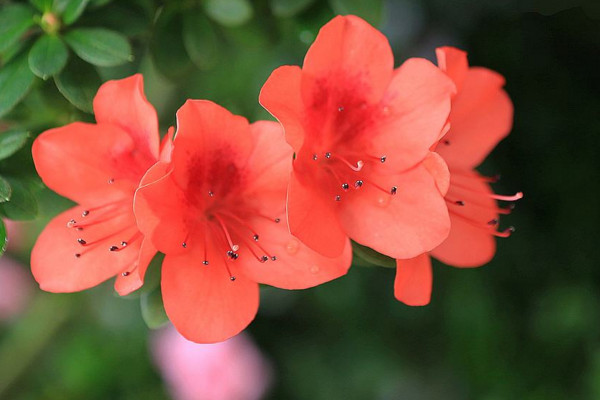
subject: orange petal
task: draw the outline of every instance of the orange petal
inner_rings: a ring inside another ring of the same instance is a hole
[[[388,40],[383,34],[363,20],[354,15],[336,17],[322,27],[316,39],[307,52],[302,69],[302,97],[307,105],[315,101],[315,97],[322,93],[323,82],[335,82],[337,87],[343,87],[343,80],[360,81],[363,90],[361,94],[367,102],[375,102],[380,99],[391,78],[393,69],[393,55]]]
[[[120,296],[125,296],[140,288],[143,284],[146,271],[151,261],[157,252],[156,248],[152,245],[150,240],[145,237],[142,241],[137,262],[132,267],[132,271],[124,271],[117,276],[115,283],[115,289]]]
[[[377,184],[383,188],[397,186],[396,195],[392,195],[377,188],[366,180],[361,193],[352,193],[340,202],[341,209],[340,219],[348,235],[355,241],[390,257],[404,259],[411,258],[434,248],[447,238],[450,227],[447,206],[432,176],[422,164],[402,174],[382,177],[373,177],[369,179],[378,179]],[[330,226],[326,223],[319,222],[320,226]]]
[[[439,246],[431,252],[434,257],[449,265],[457,267],[477,267],[489,262],[494,256],[496,245],[495,238],[492,233],[496,227],[487,223],[498,218],[495,200],[490,197],[493,193],[488,184],[481,180],[481,176],[474,171],[452,170],[451,182],[447,197],[450,201],[448,206],[450,211],[451,229],[448,238]],[[453,203],[458,200],[463,201],[464,207]]]
[[[117,234],[129,225],[129,235],[136,232],[135,223],[132,214],[125,214],[102,226],[98,225],[93,233],[96,238],[89,238],[90,233],[67,227],[67,223],[72,219],[79,219],[86,208],[78,206],[66,211],[53,218],[39,236],[31,253],[31,268],[35,279],[40,285],[41,289],[52,292],[74,292],[90,288],[124,271],[133,269],[138,260],[140,251],[141,241],[137,240],[120,251],[109,251],[110,246],[120,244],[127,233]],[[108,237],[103,240],[99,240],[97,244],[84,247],[76,241],[80,236],[88,239],[88,244],[97,238]],[[80,253],[80,257],[75,256]]]
[[[431,146],[437,141],[446,123],[450,111],[451,97],[454,91],[454,85],[448,77],[430,62],[426,60],[413,58],[408,60],[399,68],[395,72],[389,88],[385,94],[381,103],[381,116],[373,125],[373,139],[370,153],[387,156],[385,166],[391,171],[399,171],[407,169],[422,161],[427,155]]]
[[[298,66],[282,66],[273,71],[263,86],[260,92],[259,99],[260,104],[276,118],[282,124],[285,131],[285,137],[287,141],[293,148],[296,152],[300,150],[304,139],[304,132],[301,121],[303,110],[302,100],[300,95],[301,71]]]
[[[440,47],[436,49],[436,54],[439,68],[447,74],[452,79],[456,86],[458,91],[460,91],[463,82],[469,69],[467,57],[467,53],[457,48],[447,46],[445,47]]]
[[[299,181],[296,173],[292,173],[288,189],[287,204],[287,218],[291,233],[312,249],[327,257],[337,257],[342,253],[346,245],[348,236],[341,227],[336,210],[336,204],[333,200],[326,201],[318,191],[309,186],[304,184]]]
[[[446,194],[449,188],[450,182],[450,173],[446,164],[440,155],[434,152],[430,152],[423,162],[424,166],[432,176],[434,179],[437,187],[442,195]]]
[[[34,162],[38,173],[47,186],[61,195],[77,202],[89,205],[103,204],[113,199],[131,195],[148,166],[137,163],[133,155],[135,149],[133,140],[124,130],[112,125],[96,125],[77,122],[58,128],[45,131],[33,142],[32,153]]]
[[[396,276],[394,284],[394,291],[396,299],[410,306],[423,306],[429,304],[431,297],[433,279],[431,262],[429,254],[425,253],[411,259],[396,260],[397,268]]]
[[[240,268],[240,272],[253,281],[285,289],[302,289],[315,286],[345,275],[349,269],[352,259],[352,249],[348,238],[341,255],[333,258],[326,257],[312,250],[291,235],[285,223],[276,224],[261,218],[256,218],[248,223],[260,235],[256,244],[268,251],[269,259],[263,263],[259,262],[254,254],[247,250],[247,246],[242,247],[243,253],[237,261]],[[257,246],[255,250],[256,255],[260,257],[264,254]],[[271,259],[274,255],[276,260]]]
[[[153,106],[147,101],[143,87],[143,77],[140,73],[124,79],[109,81],[103,84],[95,97],[93,106],[96,119],[99,124],[114,124],[129,133],[136,144],[137,149],[151,160],[157,160],[159,152],[159,132],[157,115]]]
[[[211,264],[207,266],[202,265],[201,260],[204,255],[195,253],[191,248],[189,253],[175,256],[167,255],[163,263],[162,278],[161,285],[165,309],[169,318],[179,332],[189,340],[201,343],[212,343],[225,340],[235,335],[244,329],[255,317],[259,302],[259,285],[241,276],[236,276],[236,280],[232,282],[223,262],[218,262],[221,258],[216,254],[211,258]]]
[[[493,71],[482,68],[470,68],[466,77],[461,90],[454,99],[450,116],[451,128],[442,141],[448,141],[447,146],[442,143],[435,149],[446,161],[451,168],[472,168],[480,164],[496,145],[501,140],[511,131],[513,119],[513,106],[511,100],[502,88],[504,81],[503,77]]]
[[[172,165],[164,162],[159,162],[149,169],[141,181],[140,186],[135,195],[134,202],[134,209],[138,226],[141,232],[148,238],[158,250],[164,253],[175,253],[183,251],[183,243],[187,240],[186,214],[189,214],[184,199],[184,194],[172,178]]]

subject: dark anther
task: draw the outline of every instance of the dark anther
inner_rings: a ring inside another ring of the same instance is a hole
[[[271,259],[272,261],[276,261],[277,259],[277,257],[276,256],[272,256]]]
[[[211,191],[208,192],[208,193],[210,197],[214,197],[214,193]]]
[[[79,244],[84,245],[87,243],[84,239],[80,238],[78,238],[77,241]]]
[[[325,155],[326,158],[329,159],[331,158],[331,154],[330,152],[326,152]]]
[[[391,196],[392,195],[396,195],[397,191],[397,187],[395,186],[393,186],[390,191]]]
[[[459,206],[463,206],[465,205],[464,201],[460,200],[456,201],[455,200],[455,204]]]
[[[75,253],[75,255],[73,255],[77,258],[80,258],[81,256],[81,254],[79,253]]]
[[[231,276],[230,278],[230,282],[231,280],[232,282],[236,280],[236,277],[235,276]]]
[[[336,195],[335,197],[335,201],[341,201],[341,196],[340,195]]]
[[[275,223],[279,223],[281,221],[280,218],[276,218],[274,221]]]
[[[340,112],[344,111],[344,107],[340,106],[338,109],[339,113]]]
[[[183,242],[182,245],[183,248],[186,248],[187,247],[187,243],[185,242]]]
[[[381,163],[385,163],[385,162],[387,158],[385,155],[383,156],[381,156],[380,161]]]
[[[204,264],[202,265],[209,265],[209,264],[208,260],[204,260],[202,263]]]
[[[114,246],[112,246],[108,249],[111,251],[117,251],[119,248],[118,247],[113,245]]]
[[[312,158],[315,162],[318,158],[317,154],[313,154]]]
[[[259,240],[259,236],[258,234],[254,234],[253,237],[254,240],[257,241]]]
[[[130,272],[126,271],[121,274],[123,277],[126,277],[130,275]]]
[[[121,246],[125,247],[129,244],[125,241],[122,241],[121,244]]]
[[[264,263],[264,262],[268,261],[269,258],[265,255],[263,255],[260,260],[260,261]]]
[[[82,217],[84,217],[88,216],[90,212],[88,211],[90,210],[84,210],[82,213]]]
[[[486,223],[489,225],[497,225],[499,223],[498,219],[492,219]]]
[[[363,181],[361,180],[357,180],[354,185],[356,187],[354,188],[359,188],[363,185]]]
[[[343,190],[348,190],[349,186],[349,184],[348,183],[344,183],[341,185]]]
[[[115,178],[110,178],[108,181],[109,184],[113,184],[115,180],[113,179]]]
[[[445,140],[442,142],[446,145],[450,145],[450,141],[449,140]]]

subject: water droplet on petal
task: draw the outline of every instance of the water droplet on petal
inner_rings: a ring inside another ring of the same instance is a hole
[[[386,207],[389,205],[390,201],[390,197],[388,196],[379,196],[376,201],[376,204],[381,207]]]
[[[290,254],[292,255],[297,253],[299,249],[299,244],[298,240],[294,239],[291,239],[286,245],[286,251]]]
[[[234,252],[239,250],[239,245],[235,244],[232,246],[232,249]]]
[[[312,274],[316,274],[319,273],[320,269],[321,268],[317,265],[313,265],[310,269],[310,271]]]

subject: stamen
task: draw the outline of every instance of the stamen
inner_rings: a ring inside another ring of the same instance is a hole
[[[354,185],[355,188],[357,189],[363,186],[363,181],[361,180],[357,180]]]
[[[397,193],[397,187],[395,186],[393,186],[390,191],[391,196],[392,195],[396,195]]]
[[[317,154],[313,154],[312,158],[315,162],[316,160],[317,162],[318,158]]]
[[[233,242],[225,224],[222,219],[218,214],[212,214],[219,223],[230,247],[234,252],[238,250],[239,249],[239,245],[233,243]]]
[[[115,180],[114,178],[111,178],[108,180],[108,184],[113,184]]]
[[[90,211],[88,210],[84,210],[81,215],[83,216],[81,217],[85,217],[89,215]]]
[[[495,195],[490,195],[490,197],[496,200],[505,201],[515,201],[520,199],[523,198],[523,193],[521,192],[517,192],[517,193],[511,196],[504,195],[500,195],[494,194]]]
[[[343,183],[341,186],[343,190],[348,190],[349,188],[349,184],[347,183]]]
[[[500,232],[495,231],[491,233],[498,237],[506,238],[511,236],[511,234],[515,232],[515,228],[511,226],[510,227]]]

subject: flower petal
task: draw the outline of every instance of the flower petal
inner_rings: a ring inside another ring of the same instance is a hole
[[[182,252],[183,248],[182,244],[186,241],[187,235],[186,214],[188,214],[186,204],[183,193],[172,178],[172,165],[164,162],[159,162],[151,167],[142,179],[139,188],[136,192],[134,200],[134,209],[138,226],[140,230],[152,243],[158,250],[166,254]]]
[[[150,263],[157,252],[156,248],[154,247],[149,239],[145,238],[142,241],[137,262],[132,267],[132,271],[124,271],[118,275],[115,281],[115,289],[120,296],[125,296],[142,287],[146,271]]]
[[[453,100],[450,117],[451,127],[443,140],[448,141],[448,145],[440,144],[436,150],[446,161],[451,168],[472,168],[480,164],[496,145],[501,140],[508,135],[512,127],[513,117],[513,106],[511,100],[502,88],[504,81],[503,77],[493,71],[482,68],[470,68],[466,76],[461,90]]]
[[[98,124],[114,124],[129,133],[136,144],[136,148],[153,162],[158,158],[159,150],[159,136],[158,119],[156,111],[146,98],[143,87],[143,77],[140,73],[127,78],[106,82],[100,87],[94,99],[94,111]]]
[[[67,224],[71,219],[80,218],[85,207],[77,206],[60,214],[50,221],[38,238],[31,255],[31,268],[35,279],[40,285],[41,289],[52,292],[75,292],[92,287],[124,271],[133,269],[138,260],[140,251],[141,241],[137,240],[120,251],[109,251],[110,247],[119,243],[127,235],[126,230],[131,235],[137,231],[132,213],[126,213],[106,223],[97,225],[90,234],[87,229],[78,232],[75,228],[68,228]],[[84,237],[88,242],[88,246],[84,247],[77,242],[78,237]]]
[[[259,100],[260,104],[266,109],[282,124],[285,131],[285,137],[287,141],[297,153],[300,149],[304,139],[304,131],[302,125],[303,102],[300,95],[301,79],[302,72],[298,66],[281,66],[272,72],[260,91]]]
[[[206,267],[199,261],[204,256],[191,250],[183,255],[167,255],[163,263],[162,278],[161,285],[165,309],[169,318],[180,333],[189,340],[201,343],[211,343],[225,340],[235,335],[244,329],[254,318],[258,309],[259,297],[259,285],[239,275],[232,282],[223,262],[218,261],[223,259],[217,254],[210,258],[214,261]]]
[[[327,201],[315,190],[299,181],[296,173],[292,173],[288,189],[287,204],[287,219],[291,233],[312,249],[327,257],[337,257],[342,253],[346,245],[348,236],[342,228],[337,214],[335,202],[331,200]]]
[[[334,258],[326,257],[312,250],[293,237],[284,223],[277,224],[262,218],[256,218],[249,223],[259,236],[255,250],[256,256],[249,251],[246,246],[242,247],[243,253],[237,261],[241,273],[253,281],[285,289],[302,289],[316,286],[346,274],[352,261],[352,246],[347,238],[342,254]],[[268,252],[269,259],[262,263],[257,260],[257,256],[262,256],[261,248]],[[276,256],[276,260],[271,259]]]
[[[102,204],[114,199],[131,196],[147,167],[139,164],[132,155],[135,150],[134,143],[129,135],[121,129],[112,125],[96,125],[77,122],[58,128],[45,131],[33,142],[32,153],[34,162],[38,173],[47,186],[61,195],[79,203],[90,205]]]
[[[446,194],[449,188],[450,182],[450,173],[447,165],[440,155],[434,152],[430,152],[423,162],[424,166],[433,177],[439,190],[442,195]]]
[[[480,175],[473,171],[460,171],[452,170],[451,182],[447,197],[450,201],[448,205],[450,213],[451,225],[450,233],[447,239],[431,252],[434,257],[449,265],[457,267],[478,267],[488,262],[493,258],[496,247],[496,242],[492,232],[496,229],[496,225],[489,225],[490,221],[498,219],[496,201],[490,197],[493,193],[488,184],[481,180]],[[463,207],[453,203],[459,200],[463,202]]]
[[[467,53],[459,49],[452,47],[447,46],[436,48],[436,55],[439,68],[447,74],[453,81],[457,87],[457,91],[461,90],[463,82],[467,74],[469,67],[467,57]]]
[[[323,82],[336,82],[335,87],[341,88],[346,80],[360,81],[363,90],[362,95],[367,102],[375,102],[379,100],[384,92],[391,78],[393,69],[393,55],[388,40],[383,34],[363,20],[354,15],[336,17],[322,27],[316,39],[307,52],[302,69],[302,97],[306,105],[312,104],[322,92]],[[330,91],[329,95],[335,95],[334,91]]]
[[[447,206],[432,176],[422,164],[410,170],[398,175],[371,177],[357,193],[351,193],[340,202],[341,208],[340,220],[350,238],[359,243],[391,257],[402,259],[412,258],[436,247],[447,237],[450,227]],[[377,180],[375,183],[382,188],[397,186],[396,195],[392,195],[368,183]],[[325,222],[316,222],[321,226],[330,226]]]
[[[454,85],[448,77],[430,62],[423,59],[413,58],[408,60],[394,72],[393,78],[381,102],[381,117],[373,123],[373,140],[369,145],[371,154],[387,156],[385,166],[391,171],[399,171],[407,169],[417,164],[427,156],[431,146],[436,143],[446,123],[450,111],[451,97],[455,89]]]
[[[433,282],[431,259],[427,253],[424,253],[412,259],[396,260],[397,267],[396,276],[394,284],[394,291],[396,299],[410,306],[423,306],[429,304],[432,290],[432,280]]]

